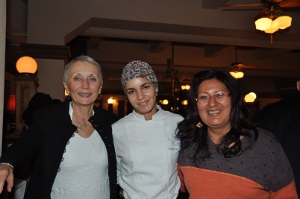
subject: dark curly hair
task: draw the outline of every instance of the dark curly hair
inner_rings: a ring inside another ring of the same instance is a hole
[[[227,158],[235,156],[243,152],[241,150],[246,150],[256,141],[258,134],[256,127],[248,121],[248,116],[249,112],[244,102],[242,90],[238,83],[227,71],[220,69],[208,70],[202,71],[196,74],[191,82],[191,88],[188,94],[188,105],[185,119],[178,124],[178,131],[177,136],[181,141],[181,150],[185,150],[190,146],[196,144],[197,147],[196,152],[192,158],[198,161],[203,160],[211,155],[208,149],[208,138],[207,127],[200,117],[198,111],[196,99],[198,95],[198,87],[204,80],[216,79],[224,84],[230,93],[231,105],[230,117],[231,129],[223,138],[218,148],[219,153],[221,153]],[[250,137],[252,141],[249,145],[242,149],[241,145],[240,136],[246,136]],[[197,128],[196,125],[200,121],[203,125],[201,128]]]

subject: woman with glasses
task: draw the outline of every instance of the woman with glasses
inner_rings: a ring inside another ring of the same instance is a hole
[[[223,70],[208,70],[199,72],[195,75],[191,83],[191,87],[188,97],[188,105],[187,116],[178,126],[178,132],[177,136],[181,141],[181,149],[178,162],[180,169],[179,173],[182,183],[181,190],[189,193],[191,199],[199,198],[203,199],[220,198],[224,199],[231,198],[253,199],[282,198],[298,198],[295,186],[292,170],[289,162],[279,143],[275,139],[272,134],[262,129],[256,127],[247,120],[248,110],[243,100],[243,94],[236,80],[227,72]]]

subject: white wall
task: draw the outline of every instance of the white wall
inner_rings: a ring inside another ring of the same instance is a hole
[[[39,86],[37,89],[38,92],[42,92],[48,94],[54,99],[59,99],[62,101],[64,100],[64,96],[63,81],[64,61],[62,60],[56,60],[50,59],[52,60],[42,59],[36,59],[36,60],[38,64],[38,74],[37,76],[39,80]]]

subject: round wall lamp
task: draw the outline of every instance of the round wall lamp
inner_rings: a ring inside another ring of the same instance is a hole
[[[186,106],[187,104],[188,106],[188,100],[183,100],[182,103],[182,105]]]
[[[115,101],[116,100],[112,97],[110,97],[107,101],[108,104],[113,104]]]
[[[168,105],[168,103],[169,103],[167,99],[164,99],[162,102],[163,105]]]
[[[36,61],[32,57],[26,56],[22,56],[24,57],[19,58],[16,63],[16,68],[19,73],[34,74],[37,70],[38,66]]]
[[[245,102],[248,102],[246,103],[250,102],[254,102],[256,98],[256,94],[253,92],[251,92],[247,94],[244,98]]]

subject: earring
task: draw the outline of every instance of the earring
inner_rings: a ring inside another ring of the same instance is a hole
[[[203,126],[201,122],[198,122],[196,125],[197,128],[201,128]]]

